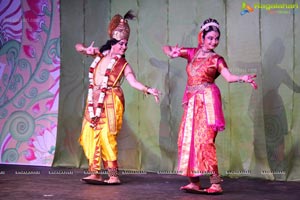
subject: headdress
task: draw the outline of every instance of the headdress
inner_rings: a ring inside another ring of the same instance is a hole
[[[214,26],[218,28],[219,30],[219,24],[218,24],[214,22],[211,22],[207,23],[202,26],[201,27],[200,32],[201,32],[205,29],[210,26]]]
[[[135,17],[132,10],[129,10],[123,17],[119,14],[117,14],[112,18],[108,27],[108,33],[111,39],[113,39],[113,38],[117,40],[127,39],[128,40],[130,33],[130,28],[127,19],[134,19]]]

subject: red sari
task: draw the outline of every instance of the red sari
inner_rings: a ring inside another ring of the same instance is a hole
[[[214,84],[215,79],[219,76],[222,69],[227,66],[223,58],[217,54],[213,53],[209,56],[205,58],[196,58],[198,53],[198,48],[184,48],[182,50],[181,57],[186,58],[188,62],[186,69],[188,78],[187,81],[187,85],[184,93],[183,102],[184,111],[179,129],[178,142],[178,173],[185,176],[194,177],[204,174],[218,174],[217,157],[216,155],[215,138],[218,132],[224,130],[225,126],[225,122],[222,109],[221,97],[219,89],[216,84]]]

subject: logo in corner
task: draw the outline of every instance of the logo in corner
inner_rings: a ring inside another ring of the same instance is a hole
[[[241,12],[240,13],[242,16],[246,14],[254,11],[254,9],[249,5],[245,2],[242,2]]]

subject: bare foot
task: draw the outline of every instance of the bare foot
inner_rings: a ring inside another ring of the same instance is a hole
[[[222,188],[220,184],[212,184],[210,187],[210,188],[204,190],[208,193],[213,194],[223,193],[221,192],[223,192]]]
[[[117,177],[111,176],[112,177],[108,177],[110,178],[104,181],[107,183],[112,184],[120,184],[121,182],[119,178]]]
[[[189,183],[188,185],[180,187],[180,190],[184,190],[186,189],[193,190],[200,190],[201,186],[200,188],[200,183]]]
[[[92,180],[103,181],[103,177],[102,179],[101,175],[97,174],[92,174],[88,176],[82,179],[85,180]]]

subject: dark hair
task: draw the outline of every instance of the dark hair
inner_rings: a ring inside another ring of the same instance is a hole
[[[219,33],[219,37],[221,34],[219,28],[215,26],[209,26],[203,30],[203,36],[202,34],[203,39],[204,39],[207,33],[213,31],[215,31]],[[201,29],[205,24],[213,22],[219,25],[218,21],[216,19],[208,18],[210,19],[206,19],[201,26]]]
[[[110,50],[112,45],[114,45],[118,43],[120,41],[118,40],[117,40],[113,38],[109,40],[108,39],[105,45],[104,43],[104,45],[100,47],[100,52],[102,53],[107,50]]]

